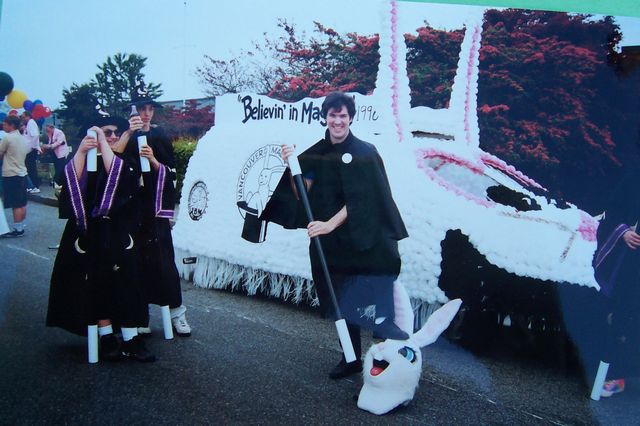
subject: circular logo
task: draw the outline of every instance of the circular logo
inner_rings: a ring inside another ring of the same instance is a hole
[[[350,153],[346,153],[342,155],[342,159],[343,163],[348,164],[350,164],[351,163],[353,158],[351,154]]]
[[[282,174],[287,169],[281,157],[281,145],[270,144],[262,147],[253,152],[244,164],[239,175],[236,191],[236,204],[243,219],[248,214],[255,216],[260,216],[277,185]]]
[[[192,187],[189,193],[188,200],[188,212],[191,219],[195,221],[200,220],[206,211],[207,206],[208,202],[208,193],[207,188],[205,183],[201,181],[197,181]]]

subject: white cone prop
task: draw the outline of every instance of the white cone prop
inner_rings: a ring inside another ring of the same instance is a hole
[[[88,362],[93,364],[98,362],[98,325],[89,325],[87,328],[87,335],[88,357]]]
[[[86,163],[87,167],[87,171],[92,172],[97,171],[97,148],[92,148],[87,151]],[[87,130],[87,136],[97,139],[97,135],[95,131],[91,130]]]
[[[347,327],[345,319],[338,319],[335,323],[341,345],[343,349],[343,353],[346,361],[348,363],[356,361],[356,357]]]
[[[169,340],[174,338],[171,319],[170,309],[168,305],[166,306],[161,306],[162,321],[165,339]]]
[[[142,172],[149,172],[150,170],[150,164],[148,158],[144,157],[140,157],[140,161],[141,167]],[[147,140],[146,136],[142,135],[137,137],[137,140],[139,151],[141,150],[143,146],[147,145]]]
[[[605,362],[600,361],[598,369],[592,390],[591,395],[591,400],[599,401],[601,396],[602,389],[608,372],[609,364]]]

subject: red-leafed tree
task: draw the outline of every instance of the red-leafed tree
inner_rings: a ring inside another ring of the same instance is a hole
[[[621,79],[610,65],[615,46],[620,41],[620,31],[612,16],[598,19],[591,16],[562,13],[509,10],[501,11],[494,10],[486,12],[480,61],[479,95],[478,100],[482,147],[522,169],[561,196],[595,213],[604,208],[607,190],[621,174],[626,160],[637,157],[636,149],[638,114],[637,108],[632,108],[638,93],[638,79]]]
[[[177,109],[171,106],[157,110],[157,115],[156,122],[165,129],[170,138],[174,140],[179,138],[198,139],[201,137],[213,126],[215,117],[211,105],[199,107],[197,100],[187,100],[183,108]]]
[[[464,35],[464,29],[450,32],[437,30],[427,27],[422,27],[417,30],[417,35],[411,34],[404,34],[405,42],[407,46],[407,70],[411,94],[411,107],[426,106],[433,108],[448,108],[450,100],[452,85],[456,70],[460,48]]]
[[[314,32],[316,36],[306,40],[297,34],[294,27],[282,20],[279,25],[285,32],[287,36],[280,39],[281,43],[276,49],[283,64],[283,75],[275,84],[269,95],[276,98],[289,101],[296,101],[306,97],[321,97],[332,91],[356,92],[369,95],[374,89],[380,58],[378,49],[379,35],[362,36],[352,32],[342,36],[334,30],[316,22]]]
[[[284,33],[275,39],[266,36],[262,42],[254,43],[251,50],[241,50],[240,59],[226,60],[205,56],[203,65],[196,70],[207,93],[214,95],[252,91],[287,101],[296,101],[306,97],[321,97],[332,91],[337,90],[367,94],[374,90],[379,61],[378,42],[378,35],[363,36],[355,33],[341,34],[316,22],[312,37],[307,38],[305,34],[299,34],[294,27],[285,20],[280,20],[278,26]]]

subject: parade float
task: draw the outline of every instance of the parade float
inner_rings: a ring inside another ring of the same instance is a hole
[[[517,303],[508,294],[530,299],[542,288],[546,292],[556,286],[598,290],[590,263],[596,247],[597,220],[577,207],[554,200],[540,184],[506,162],[480,148],[477,108],[478,70],[484,8],[463,7],[464,38],[460,46],[457,70],[447,108],[412,107],[403,34],[416,30],[405,18],[419,9],[429,20],[429,5],[384,1],[376,3],[380,9],[379,46],[380,60],[375,89],[371,95],[354,94],[357,110],[351,128],[355,135],[375,145],[384,161],[393,194],[411,237],[400,242],[402,270],[399,280],[409,293],[419,323],[450,298],[461,297],[465,302],[463,309],[515,312]],[[173,231],[178,266],[183,277],[202,287],[243,291],[250,295],[260,293],[297,303],[316,304],[308,256],[308,239],[304,230],[287,230],[258,218],[286,167],[280,157],[280,144],[295,144],[301,152],[320,139],[324,132],[320,109],[323,98],[307,98],[292,103],[250,93],[223,95],[216,100],[216,124],[200,141],[185,176],[178,218]]]

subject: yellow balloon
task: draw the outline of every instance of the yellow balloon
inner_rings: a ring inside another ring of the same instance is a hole
[[[24,103],[28,98],[26,93],[20,90],[13,89],[7,96],[6,101],[12,108],[22,108]]]

